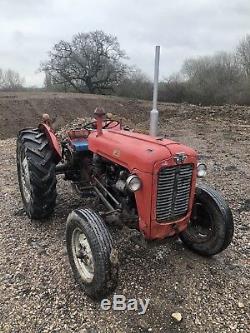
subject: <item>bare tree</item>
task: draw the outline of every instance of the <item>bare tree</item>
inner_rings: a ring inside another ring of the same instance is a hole
[[[2,70],[0,67],[0,90],[2,88],[4,81],[4,75]]]
[[[186,79],[187,90],[189,93],[188,99],[196,103],[208,104],[212,103],[217,104],[228,102],[233,98],[239,84],[242,80],[242,72],[235,56],[235,55],[224,52],[220,52],[213,56],[200,57],[196,59],[189,59],[185,61],[183,66],[182,71]]]
[[[151,99],[152,97],[153,84],[150,80],[141,70],[134,66],[135,67],[131,67],[128,71],[127,74],[118,86],[116,90],[117,95],[127,97],[143,99]]]
[[[245,73],[248,78],[250,78],[250,36],[248,33],[245,38],[241,40],[237,48],[237,54],[239,61],[242,66]]]
[[[117,37],[107,34],[102,31],[96,31],[87,33],[80,33],[74,36],[71,42],[61,41],[55,45],[53,49],[49,54],[49,60],[41,64],[41,70],[50,75],[53,84],[70,84],[75,90],[80,92],[101,93],[108,90],[113,90],[116,85],[121,81],[127,69],[126,65],[120,61],[126,57],[125,51],[121,50]]]
[[[24,82],[25,82],[24,78],[21,77],[19,73],[10,69],[3,71],[1,68],[0,71],[0,89],[3,90],[17,90],[23,88]]]
[[[171,75],[162,82],[159,83],[159,98],[161,101],[174,102],[180,103],[181,102],[185,102],[186,96],[186,84],[181,74],[180,73],[176,73]]]

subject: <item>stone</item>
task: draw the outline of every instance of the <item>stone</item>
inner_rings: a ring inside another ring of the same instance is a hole
[[[172,318],[173,318],[178,322],[180,322],[182,319],[182,314],[178,312],[175,312],[171,314]]]
[[[240,308],[244,308],[244,303],[240,301],[238,303],[238,307]]]

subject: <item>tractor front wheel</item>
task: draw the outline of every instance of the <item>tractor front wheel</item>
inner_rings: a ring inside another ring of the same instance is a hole
[[[17,167],[19,186],[25,210],[29,218],[34,219],[42,219],[51,215],[54,209],[56,202],[56,174],[55,169],[56,163],[54,159],[54,155],[46,135],[38,129],[23,129],[19,134],[17,140],[17,149],[16,151]]]
[[[225,249],[231,243],[234,230],[233,220],[231,210],[221,195],[217,191],[206,185],[198,185],[196,189],[195,200],[192,215],[187,229],[180,234],[180,238],[187,247],[201,255],[206,256],[211,256],[219,253]]]
[[[111,236],[107,228],[99,214],[90,209],[77,209],[70,213],[67,220],[66,229],[66,240],[67,250],[71,267],[76,281],[85,292],[89,296],[95,299],[98,299],[111,293],[116,288],[118,273],[118,260],[116,250],[113,248]]]

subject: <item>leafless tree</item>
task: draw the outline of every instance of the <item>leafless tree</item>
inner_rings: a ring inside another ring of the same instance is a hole
[[[163,81],[159,83],[159,98],[161,101],[172,102],[178,102],[178,103],[186,101],[186,83],[183,78],[181,74],[182,73],[176,73],[171,75]]]
[[[242,72],[235,56],[235,55],[224,52],[221,52],[211,56],[200,57],[196,59],[189,59],[185,61],[182,68],[182,72],[186,79],[187,90],[189,93],[188,99],[196,103],[208,104],[213,103],[217,104],[229,102],[234,95],[242,79]]]
[[[24,82],[25,82],[24,78],[21,77],[20,74],[13,70],[9,69],[5,71],[1,69],[0,70],[0,89],[3,90],[17,90],[23,88]]]
[[[237,48],[237,54],[239,61],[242,66],[245,73],[248,78],[250,78],[250,36],[248,33],[245,38],[241,40]]]
[[[4,80],[3,76],[3,72],[1,68],[0,69],[0,90],[3,85]]]
[[[74,36],[71,42],[61,41],[55,45],[53,49],[49,54],[49,60],[41,64],[41,70],[50,75],[52,84],[68,84],[79,92],[101,93],[112,90],[121,81],[125,74],[127,69],[126,65],[122,63],[122,59],[126,58],[126,54],[120,47],[117,37],[107,34],[102,31],[96,31],[87,33],[80,33]]]
[[[151,99],[152,95],[153,85],[150,79],[138,68],[134,66],[135,67],[131,67],[128,71],[127,74],[122,81],[121,81],[116,90],[117,95],[126,97],[142,99]]]

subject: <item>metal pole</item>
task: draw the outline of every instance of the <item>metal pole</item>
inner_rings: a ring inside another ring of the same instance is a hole
[[[159,68],[160,52],[160,46],[156,46],[155,49],[155,60],[154,77],[154,81],[153,100],[153,109],[151,110],[150,117],[150,135],[153,136],[157,136],[158,128],[158,112],[157,108],[158,90]]]

